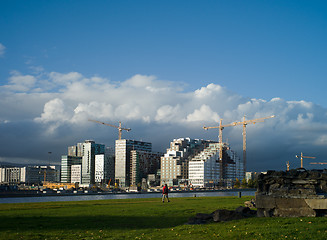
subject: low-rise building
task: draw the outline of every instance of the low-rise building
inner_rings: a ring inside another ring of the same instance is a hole
[[[28,185],[34,185],[32,184],[38,185],[42,184],[44,181],[51,182],[58,182],[60,173],[56,168],[55,166],[28,166],[26,167],[8,167],[2,168],[0,169],[1,175],[1,179],[0,183],[11,184],[15,184],[24,183]]]

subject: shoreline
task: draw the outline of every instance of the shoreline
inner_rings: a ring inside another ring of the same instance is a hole
[[[126,194],[130,195],[149,194],[161,194],[161,191],[157,192],[149,192],[145,191],[135,192],[86,192],[88,193],[83,192],[79,192],[75,193],[71,192],[63,192],[55,193],[57,192],[44,193],[40,191],[32,191],[34,192],[26,191],[16,191],[14,192],[0,192],[0,199],[2,198],[29,197],[38,197],[59,196],[78,196],[99,195],[117,195]],[[170,193],[191,193],[212,192],[241,192],[256,191],[255,187],[250,189],[248,188],[244,189],[232,189],[202,190],[192,190],[170,191]]]

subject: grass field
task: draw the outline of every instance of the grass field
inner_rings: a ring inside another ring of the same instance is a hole
[[[253,218],[220,223],[212,223],[204,225],[185,225],[189,217],[195,216],[196,213],[210,213],[217,209],[228,209],[233,210],[252,197],[245,197],[241,198],[233,197],[194,197],[192,198],[172,198],[170,203],[163,203],[158,199],[135,199],[91,201],[12,204],[0,204],[0,239],[101,239],[327,239],[327,218]]]

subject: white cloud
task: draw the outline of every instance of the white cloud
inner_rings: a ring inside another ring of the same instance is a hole
[[[204,87],[203,87],[199,89],[194,92],[195,96],[199,98],[204,98],[211,97],[213,95],[220,94],[224,94],[224,90],[221,86],[213,84],[209,84],[208,86]]]
[[[155,76],[143,76],[139,74],[135,75],[132,78],[128,79],[122,83],[122,86],[125,87],[142,88],[146,88],[147,86],[151,86],[156,78]]]
[[[0,122],[8,121],[7,126],[21,119],[32,121],[39,127],[44,128],[46,133],[54,136],[60,133],[60,137],[64,139],[72,135],[84,137],[90,136],[95,138],[103,133],[94,133],[94,125],[89,123],[88,118],[110,123],[121,121],[134,129],[128,135],[136,134],[134,139],[146,134],[148,141],[160,142],[163,136],[173,138],[190,136],[217,139],[217,131],[207,131],[206,134],[200,126],[217,125],[221,117],[224,124],[242,120],[244,114],[247,119],[251,119],[275,115],[276,117],[248,127],[248,145],[250,150],[252,142],[264,150],[261,155],[256,150],[256,159],[268,158],[277,165],[286,159],[277,156],[280,148],[286,152],[315,150],[322,154],[327,153],[324,146],[327,142],[327,109],[306,101],[286,101],[277,97],[270,100],[258,99],[250,99],[236,94],[217,84],[211,84],[189,92],[181,91],[180,87],[175,88],[173,82],[159,80],[154,76],[136,75],[116,85],[103,77],[94,77],[88,78],[76,72],[62,74],[57,72],[35,75],[24,75],[14,71],[7,84],[0,88],[2,95],[0,106],[3,110]],[[228,138],[232,146],[239,147],[242,143],[242,132],[241,127],[233,127],[224,129],[224,139]],[[112,134],[105,139],[115,139],[117,134]],[[162,142],[162,146],[167,146],[170,142]],[[158,134],[162,129],[166,129],[162,134]]]
[[[1,43],[0,44],[0,57],[3,56],[4,56],[6,47]]]
[[[8,85],[4,85],[4,88],[6,88],[13,91],[22,92],[27,92],[33,89],[34,88],[37,81],[36,77],[31,75],[23,75],[20,73],[16,71],[12,71],[11,74],[12,75],[9,79],[9,83]]]
[[[68,85],[72,83],[82,79],[82,74],[76,72],[72,72],[65,74],[54,72],[50,72],[49,75],[50,80],[57,84],[64,85]]]
[[[208,106],[204,104],[205,105],[202,105],[200,109],[195,109],[193,113],[188,115],[186,118],[187,123],[188,122],[201,121],[213,121],[218,122],[220,118],[218,114],[217,113],[212,111],[212,109]]]
[[[44,105],[44,110],[40,117],[39,118],[35,118],[35,120],[40,122],[47,123],[51,122],[62,123],[66,122],[70,120],[72,116],[71,112],[67,111],[67,110],[64,103],[61,99],[56,98],[48,102]]]
[[[156,121],[165,123],[172,122],[176,122],[181,120],[181,114],[180,116],[181,110],[181,106],[179,105],[173,106],[169,105],[166,105],[159,107],[156,113],[155,120]]]

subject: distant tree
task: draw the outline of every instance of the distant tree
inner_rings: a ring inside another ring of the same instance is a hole
[[[258,182],[256,178],[254,181],[254,188],[258,188]]]
[[[240,188],[240,182],[238,178],[237,177],[234,184],[234,188]]]
[[[247,182],[245,178],[243,178],[241,185],[242,188],[247,188],[248,184],[247,186]]]
[[[253,184],[255,184],[253,179],[249,179],[247,183],[248,188],[255,188],[255,185]]]

